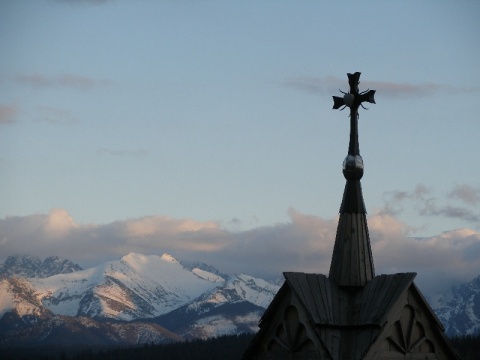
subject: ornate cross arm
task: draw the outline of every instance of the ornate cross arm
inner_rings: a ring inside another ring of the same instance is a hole
[[[362,102],[367,102],[375,104],[374,93],[375,95],[375,90],[368,90],[364,92],[359,93],[358,86],[361,73],[360,72],[356,72],[353,74],[348,73],[347,75],[349,79],[350,91],[349,93],[344,93],[344,97],[333,96],[334,104],[332,109],[339,109],[345,106],[352,108],[357,108],[361,106]]]
[[[374,95],[376,90],[368,90],[360,93],[358,87],[361,73],[359,72],[352,73],[347,73],[351,92],[347,93],[341,91],[344,95],[343,97],[333,96],[334,104],[332,109],[339,109],[343,110],[345,106],[350,108],[350,138],[348,154],[344,161],[343,168],[344,177],[350,180],[359,180],[363,175],[363,160],[360,155],[358,139],[358,110],[359,106],[363,107],[362,103],[364,102],[375,103]]]

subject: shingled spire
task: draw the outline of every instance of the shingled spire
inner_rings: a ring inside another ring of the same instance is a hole
[[[370,90],[360,93],[358,88],[360,73],[348,74],[350,93],[344,93],[344,97],[333,96],[334,104],[333,109],[350,107],[350,137],[348,154],[343,163],[343,175],[347,179],[340,211],[340,215],[330,269],[329,278],[339,286],[352,287],[361,287],[374,278],[374,267],[364,204],[360,180],[363,175],[363,160],[360,155],[358,137],[358,108],[365,102],[375,103],[374,96],[376,90]]]
[[[375,103],[373,90],[359,93],[358,88],[360,73],[349,74],[350,92],[343,97],[334,97],[334,109],[349,107],[351,124],[349,150],[343,165],[343,174],[347,179],[340,212],[340,216],[329,276],[299,272],[284,272],[285,281],[266,310],[259,323],[259,330],[244,355],[244,360],[289,359],[371,360],[386,359],[421,359],[460,360],[444,335],[444,328],[414,283],[415,273],[402,273],[375,276],[360,179],[363,175],[363,161],[359,153],[358,138],[358,108],[365,102]]]

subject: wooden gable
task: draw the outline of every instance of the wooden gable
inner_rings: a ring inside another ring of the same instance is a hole
[[[451,346],[444,334],[444,328],[417,287],[412,283],[407,292],[400,297],[392,310],[388,315],[386,322],[381,334],[365,356],[365,359],[383,360],[406,359],[417,359],[458,360],[459,358]]]
[[[252,341],[250,346],[244,355],[243,359],[260,359],[264,360],[283,359],[318,359],[333,360],[329,355],[325,347],[320,340],[310,319],[309,315],[301,301],[292,290],[286,281],[266,311],[260,322],[260,329]]]
[[[245,354],[243,359],[326,359],[330,360],[359,359],[379,360],[386,359],[457,359],[443,334],[443,327],[413,282],[416,273],[408,273],[377,276],[363,288],[354,290],[340,287],[323,274],[284,273],[286,281],[261,319],[259,331]]]

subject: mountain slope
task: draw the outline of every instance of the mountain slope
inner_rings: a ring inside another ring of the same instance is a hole
[[[448,336],[455,336],[470,335],[480,333],[480,275],[469,283],[453,288],[452,291],[444,294],[437,299],[434,308],[435,312],[444,325]]]
[[[27,323],[33,321],[37,321],[34,319],[42,319],[47,318],[53,315],[49,310],[45,308],[37,296],[36,290],[27,279],[21,277],[13,276],[13,277],[2,279],[0,281],[0,316],[9,311],[13,311]]]
[[[57,267],[58,274],[47,277],[38,277],[41,260],[24,257],[20,260],[10,260],[5,268],[12,272],[37,276],[33,278],[14,276],[4,277],[0,282],[0,345],[20,346],[29,345],[95,345],[134,344],[148,342],[160,343],[185,338],[205,338],[222,335],[256,331],[259,318],[278,290],[279,285],[246,275],[228,276],[205,264],[196,264],[185,266],[168,254],[161,256],[147,256],[131,253],[119,260],[106,263],[89,269],[63,273],[65,268]],[[22,265],[15,268],[14,263]]]
[[[34,323],[26,329],[26,327],[10,326],[8,329],[4,322],[4,319],[0,320],[0,347],[49,346],[90,346],[134,345],[145,343],[154,343],[158,344],[181,340],[181,337],[156,324],[136,322],[123,322],[99,321],[86,317],[51,316],[51,318]]]
[[[192,301],[165,315],[155,318],[154,322],[181,334],[187,338],[202,338],[258,331],[258,321],[280,287],[278,284],[270,283],[265,280],[243,274],[231,276],[221,285],[201,295]]]
[[[86,316],[98,318],[108,318],[122,320],[130,320],[161,315],[181,306],[204,292],[214,288],[222,279],[215,275],[208,276],[203,270],[200,275],[186,269],[177,261],[167,253],[162,256],[147,256],[131,253],[120,260],[106,263],[100,266],[69,274],[62,274],[40,279],[30,279],[32,286],[37,290],[39,298],[45,306],[55,314],[73,316]]]
[[[258,331],[258,321],[279,289],[281,283],[273,283],[247,275],[226,275],[205,264],[182,264],[170,255],[152,256],[131,253],[118,260],[84,270],[67,260],[51,257],[43,261],[34,257],[10,257],[0,268],[0,343],[19,346],[37,344],[88,344],[106,345],[151,342],[160,343],[182,338],[201,338],[247,332]],[[466,335],[480,331],[480,275],[470,283],[458,287],[431,302],[435,311],[445,326],[447,335]]]
[[[0,278],[3,278],[15,275],[27,278],[45,278],[54,275],[71,273],[76,271],[83,270],[80,266],[66,259],[61,259],[56,256],[51,256],[42,261],[37,257],[25,255],[23,256],[9,256],[4,263],[0,265]]]
[[[233,303],[222,303],[217,306],[209,308],[204,312],[198,312],[193,310],[187,305],[181,307],[169,313],[153,319],[146,319],[145,321],[152,322],[160,325],[178,334],[182,334],[185,339],[190,339],[199,338],[203,339],[227,335],[245,333],[255,333],[258,329],[258,322],[265,309],[246,301],[241,301]]]

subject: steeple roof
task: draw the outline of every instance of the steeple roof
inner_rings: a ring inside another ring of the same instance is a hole
[[[375,276],[365,209],[360,181],[363,175],[363,161],[360,155],[358,143],[358,108],[365,101],[374,103],[374,89],[359,94],[358,87],[360,73],[348,74],[351,91],[342,98],[334,96],[334,110],[347,105],[350,109],[351,128],[349,150],[344,163],[343,173],[346,180],[329,277],[322,274],[284,273],[285,281],[259,322],[260,328],[244,355],[244,359],[329,359],[333,360],[360,359],[372,360],[377,359],[459,359],[443,334],[444,329],[425,299],[413,282],[416,273],[406,273]]]
[[[358,137],[358,108],[365,102],[375,103],[374,96],[375,90],[368,90],[359,94],[358,88],[360,73],[348,74],[350,88],[350,92],[345,94],[343,98],[334,96],[334,110],[347,105],[350,109],[350,137],[348,154],[343,162],[343,174],[346,179],[346,183],[340,210],[340,215],[330,269],[329,276],[338,286],[349,287],[361,287],[373,279],[375,275],[365,208],[360,180],[363,175],[363,160],[360,155]]]

